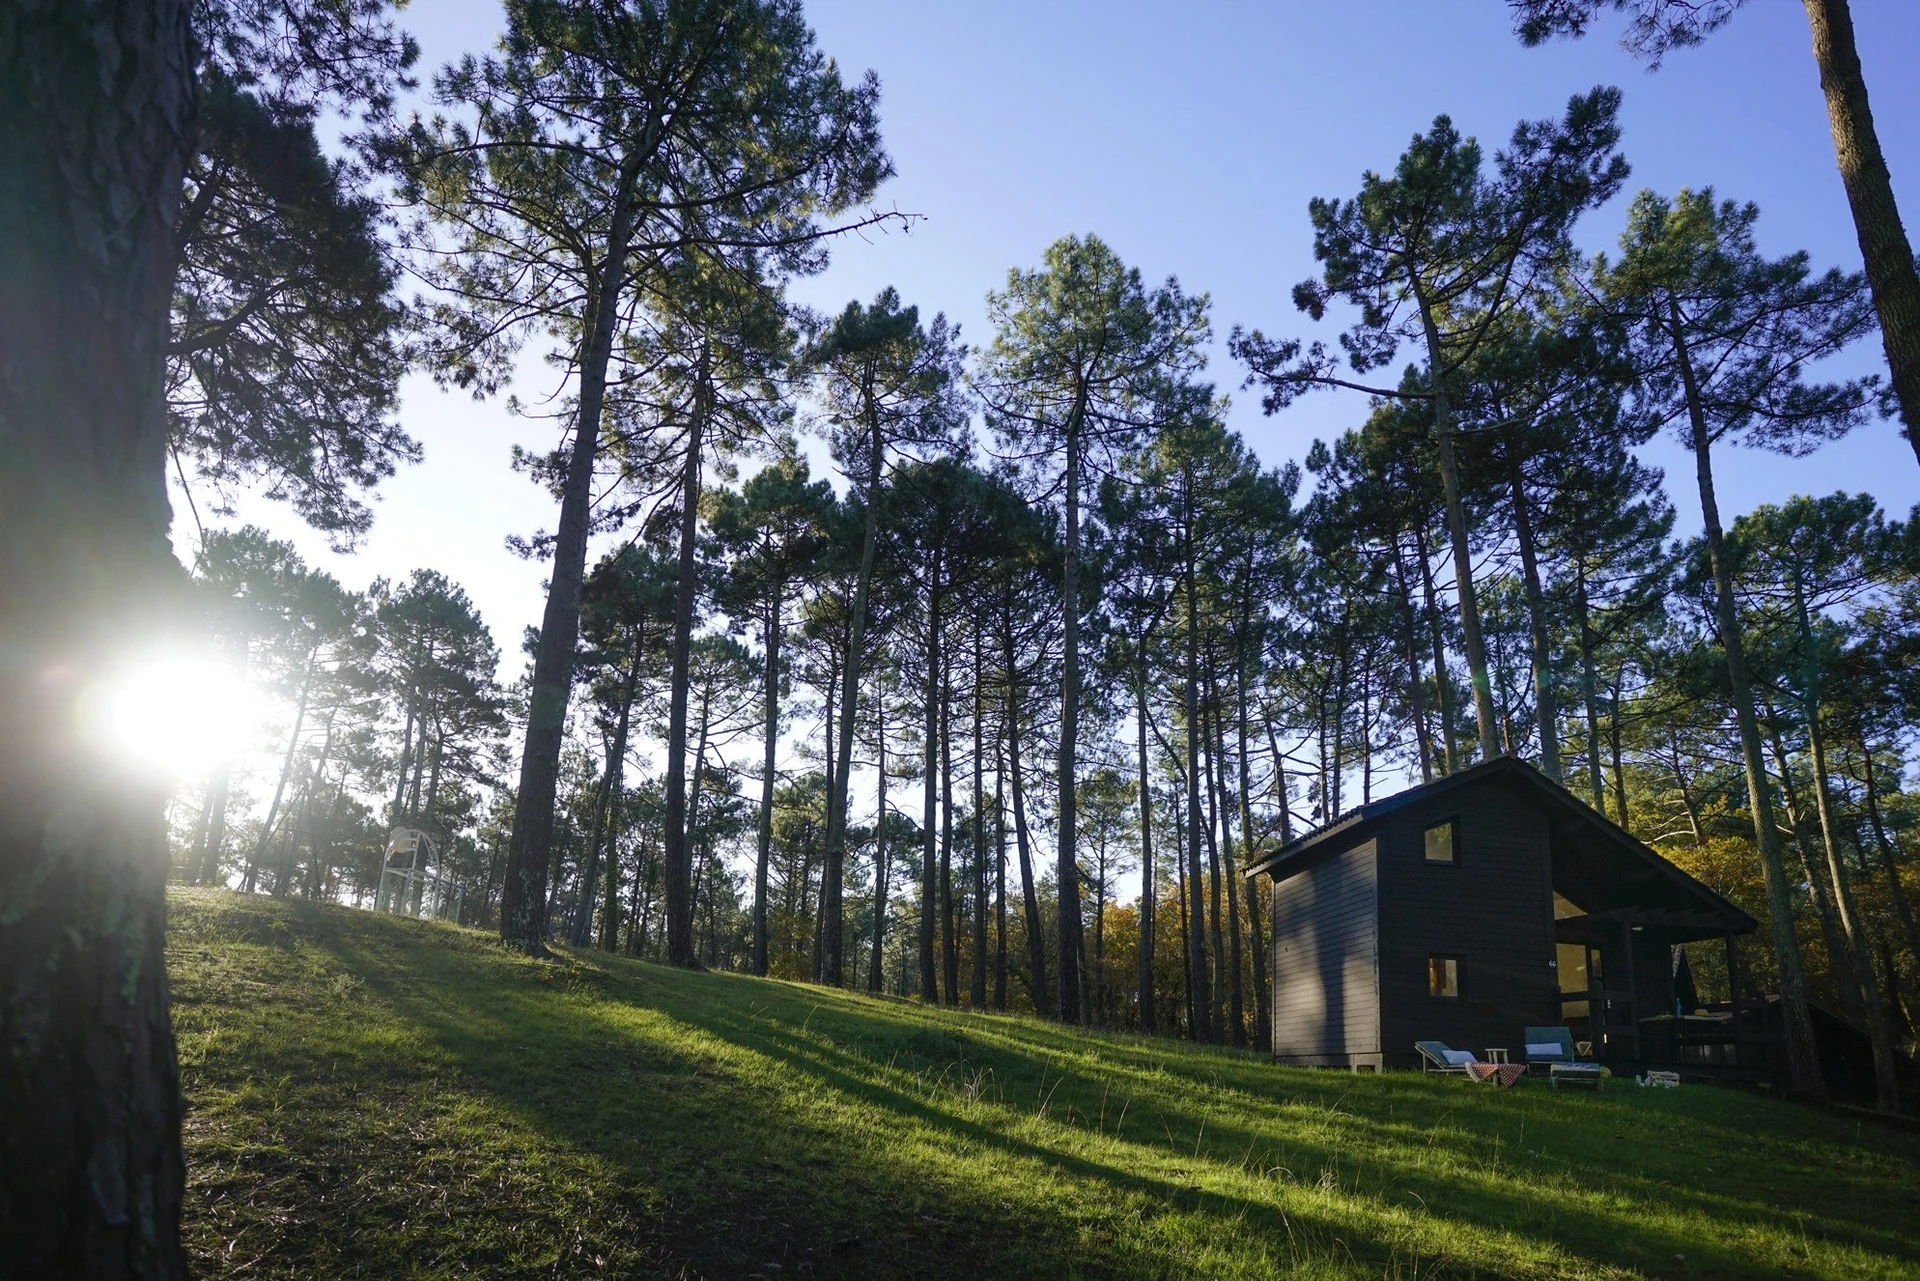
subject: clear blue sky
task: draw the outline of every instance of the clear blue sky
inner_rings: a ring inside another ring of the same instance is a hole
[[[1151,279],[1177,274],[1186,289],[1211,293],[1219,338],[1211,376],[1231,391],[1241,376],[1223,349],[1234,322],[1298,333],[1306,323],[1287,301],[1291,285],[1312,273],[1307,199],[1353,193],[1363,169],[1390,167],[1410,136],[1443,111],[1492,149],[1521,118],[1557,115],[1570,95],[1604,82],[1625,90],[1623,150],[1635,168],[1629,190],[1703,185],[1761,206],[1760,241],[1769,254],[1806,248],[1817,266],[1858,267],[1858,250],[1834,158],[1802,7],[1791,0],[1753,0],[1726,30],[1651,75],[1617,46],[1615,23],[1583,41],[1526,51],[1512,38],[1501,0],[1349,0],[1346,4],[916,3],[816,0],[807,7],[823,48],[854,75],[870,67],[881,76],[883,133],[899,172],[879,202],[926,216],[912,233],[842,243],[828,272],[795,288],[799,299],[830,309],[895,284],[908,302],[954,317],[972,341],[985,341],[983,294],[1061,234],[1097,232]],[[426,461],[388,482],[372,538],[356,557],[332,557],[285,509],[248,501],[241,513],[291,538],[350,586],[432,565],[468,587],[516,670],[521,630],[539,619],[544,568],[512,558],[503,539],[555,523],[553,504],[506,465],[512,441],[549,446],[538,425],[512,420],[498,402],[480,405],[411,380],[402,419],[426,447]],[[1881,423],[1800,462],[1729,450],[1719,461],[1722,509],[1733,514],[1799,492],[1866,489],[1901,517],[1920,500],[1920,466],[1891,423]],[[1911,233],[1920,231],[1920,1],[1853,0],[1877,124]],[[1365,409],[1357,396],[1327,392],[1268,420],[1251,394],[1237,395],[1232,421],[1269,463],[1302,456],[1311,440],[1357,424]],[[498,12],[480,0],[415,0],[401,20],[422,39],[424,70],[493,40]],[[1685,529],[1698,525],[1687,456],[1661,442],[1647,456],[1667,469]],[[1583,224],[1588,248],[1610,247],[1623,219],[1624,197]],[[535,365],[521,391],[546,385]],[[1878,366],[1877,349],[1854,363]]]

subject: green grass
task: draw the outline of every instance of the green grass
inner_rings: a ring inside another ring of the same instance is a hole
[[[210,1276],[712,1276],[1885,1276],[1920,1275],[1920,1139],[1731,1090],[1648,1091],[1618,1082],[1601,1097],[1553,1094],[1535,1081],[1505,1092],[1405,1072],[1376,1078],[1278,1067],[1252,1054],[1098,1034],[740,976],[689,973],[589,953],[541,963],[508,954],[479,933],[364,913],[213,892],[182,892],[173,899],[171,973],[188,1114],[188,1235],[198,1274]]]

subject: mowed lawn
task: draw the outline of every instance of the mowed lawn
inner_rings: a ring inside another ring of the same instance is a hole
[[[480,933],[336,908],[198,890],[174,895],[170,947],[175,1017],[189,1110],[187,1234],[198,1275],[313,1277],[502,1276],[1102,1276],[1711,1277],[1920,1275],[1920,1138],[1732,1090],[1644,1090],[1616,1081],[1602,1097],[1552,1093],[1537,1081],[1507,1092],[1403,1072],[1375,1078],[1277,1067],[1257,1055],[1055,1027],[733,975],[691,974],[589,952],[542,963],[509,954]]]

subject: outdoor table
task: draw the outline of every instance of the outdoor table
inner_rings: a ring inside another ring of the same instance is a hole
[[[1553,1090],[1558,1091],[1563,1083],[1592,1089],[1598,1092],[1603,1088],[1604,1075],[1601,1065],[1594,1063],[1555,1063],[1550,1066],[1550,1085]]]

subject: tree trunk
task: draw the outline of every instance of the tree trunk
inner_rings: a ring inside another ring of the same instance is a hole
[[[1409,675],[1408,692],[1410,715],[1415,728],[1423,782],[1432,782],[1434,775],[1434,755],[1433,744],[1423,705],[1423,674],[1418,655],[1417,622],[1396,533],[1393,544],[1393,563],[1397,585],[1396,599],[1400,608],[1404,655]]]
[[[940,723],[940,664],[941,600],[938,588],[939,568],[936,558],[929,584],[924,691],[922,861],[918,942],[921,1000],[934,1004],[938,999],[935,951],[935,916],[937,908],[937,814]]]
[[[174,1278],[186,1275],[178,1228],[184,1173],[180,1142],[181,1106],[164,968],[166,852],[164,783],[106,754],[78,730],[83,692],[158,631],[189,631],[185,579],[166,542],[164,347],[173,268],[173,227],[194,129],[194,54],[187,4],[177,0],[76,0],[65,4],[9,5],[0,19],[0,394],[0,646],[0,912],[0,1270],[19,1277]]]
[[[1023,777],[1020,749],[1020,714],[1009,601],[1003,639],[1008,675],[1006,727],[1016,840],[1021,877],[1029,962],[1029,982],[1036,1010],[1043,1017],[1048,1015],[1047,1002],[1048,991],[1044,940],[1035,884],[1030,835],[1025,811]]]
[[[393,798],[389,810],[388,824],[390,828],[398,828],[406,812],[406,788],[410,773],[414,750],[414,732],[416,728],[419,692],[416,685],[410,682],[406,695],[402,746],[399,754]]]
[[[190,883],[202,885],[212,882],[218,876],[220,859],[224,849],[231,768],[231,761],[223,761],[217,770],[207,804],[211,812],[203,840],[198,851]]]
[[[255,890],[257,877],[269,843],[298,748],[315,668],[316,650],[310,651],[296,706],[296,714],[273,794],[245,872],[242,890],[250,893]]]
[[[996,1012],[1004,1012],[1006,1008],[1008,965],[1006,930],[1007,921],[1005,848],[1006,844],[1005,774],[1004,761],[996,739],[995,782],[995,952],[993,1006]]]
[[[220,856],[223,852],[226,827],[226,811],[229,798],[232,763],[230,757],[220,762],[214,774],[208,799],[211,816],[205,828],[204,838],[198,845],[189,877],[190,884],[201,885],[212,881],[218,873]],[[249,638],[243,633],[238,637],[239,645],[236,678],[244,679],[247,669],[250,646]]]
[[[764,977],[768,972],[767,939],[767,909],[779,724],[778,690],[780,645],[783,630],[780,617],[783,588],[776,585],[763,626],[764,669],[763,678],[763,748],[761,802],[757,838],[752,927],[752,973]]]
[[[599,443],[607,371],[626,272],[628,245],[636,220],[635,191],[645,148],[637,147],[620,172],[613,203],[606,253],[597,270],[586,343],[581,353],[575,431],[568,462],[549,589],[535,651],[527,723],[501,909],[502,941],[535,955],[544,953],[548,924],[546,910],[558,772],[571,686],[592,504],[592,482]]]
[[[1244,988],[1243,923],[1230,820],[1232,791],[1226,780],[1224,729],[1217,683],[1212,688],[1212,745],[1213,783],[1217,785],[1221,858],[1227,902],[1229,1000],[1232,1016],[1230,1031],[1232,1045],[1247,1045]]]
[[[685,765],[692,634],[697,590],[697,534],[704,430],[711,403],[709,356],[703,352],[696,381],[695,403],[689,419],[681,485],[681,503],[674,630],[671,642],[670,696],[664,808],[664,873],[667,963],[682,966],[696,966],[692,895],[692,854],[687,816]]]
[[[1192,481],[1190,464],[1184,479],[1183,581],[1186,613],[1183,696],[1185,724],[1186,852],[1186,902],[1189,961],[1189,1038],[1196,1041],[1214,1040],[1210,1022],[1204,910],[1200,891],[1204,880],[1202,861],[1203,822],[1200,797],[1198,707],[1198,629],[1191,504]]]
[[[337,707],[329,712],[322,749],[313,768],[302,802],[301,819],[294,824],[287,847],[287,852],[276,875],[275,895],[284,897],[291,889],[298,846],[298,832],[303,825],[307,830],[310,858],[317,853],[317,817],[314,795],[323,788],[325,769],[329,759],[335,735]]]
[[[1822,88],[1825,95],[1838,164],[1849,201],[1906,435],[1920,459],[1920,271],[1899,214],[1889,172],[1878,141],[1856,46],[1848,0],[1805,0]]]
[[[877,788],[875,839],[874,924],[868,991],[877,994],[883,990],[884,945],[888,912],[888,880],[887,807],[886,802],[887,780],[885,698],[876,696]]]
[[[1873,749],[1862,733],[1861,746],[1864,769],[1865,800],[1883,869],[1887,876],[1891,900],[1904,929],[1910,953],[1920,960],[1920,927],[1902,882],[1893,847],[1887,835],[1879,806],[1873,760]]]
[[[938,711],[941,812],[939,874],[942,976],[944,1002],[950,1005],[958,1004],[959,962],[956,916],[954,908],[952,869],[953,831],[953,804],[951,744],[951,661],[942,644]]]
[[[1147,718],[1147,679],[1145,649],[1146,637],[1139,637],[1136,641],[1138,659],[1136,689],[1138,776],[1141,834],[1141,893],[1138,928],[1137,967],[1137,1005],[1141,1032],[1150,1033],[1156,1030],[1153,988],[1155,881],[1152,841],[1152,819]]]
[[[1196,981],[1194,975],[1190,899],[1188,891],[1188,869],[1186,829],[1182,819],[1183,807],[1176,805],[1173,809],[1176,845],[1183,853],[1176,861],[1176,886],[1181,947],[1183,1010],[1189,1040],[1203,1040],[1204,1036],[1196,1033]]]
[[[1441,477],[1466,654],[1468,661],[1482,760],[1489,760],[1499,753],[1496,718],[1489,678],[1489,666],[1473,573],[1470,540],[1455,454],[1455,432],[1439,333],[1424,297],[1418,298],[1426,339],[1435,424],[1436,456]],[[1412,282],[1418,297],[1418,283]]]
[[[1065,488],[1066,514],[1063,578],[1063,655],[1058,780],[1057,932],[1058,936],[1057,1006],[1059,1020],[1070,1024],[1081,1021],[1081,977],[1079,963],[1082,940],[1077,861],[1077,747],[1080,683],[1078,567],[1080,504],[1080,436],[1084,426],[1085,390],[1080,391],[1067,435]]]
[[[885,443],[880,415],[870,382],[865,390],[864,403],[870,434],[870,457],[865,496],[866,506],[861,559],[855,587],[847,657],[841,674],[839,748],[833,786],[830,790],[826,838],[826,889],[830,896],[829,914],[834,917],[830,952],[825,969],[827,982],[838,987],[841,980],[840,926],[846,826],[859,675],[862,663],[871,579],[876,556],[879,487],[884,471]]]
[[[1458,754],[1453,732],[1453,713],[1450,681],[1446,659],[1445,639],[1429,553],[1424,532],[1416,529],[1415,536],[1422,581],[1423,599],[1431,635],[1436,677],[1436,708],[1440,721],[1445,773],[1451,774],[1459,768]]]
[[[1222,908],[1222,869],[1216,830],[1220,808],[1215,782],[1213,744],[1207,725],[1208,711],[1203,710],[1201,721],[1195,728],[1204,742],[1202,765],[1204,780],[1209,910],[1212,962],[1209,1012],[1214,1042],[1244,1044],[1244,1030],[1231,1039],[1228,1027],[1225,989],[1229,965]]]
[[[1625,678],[1624,661],[1615,671],[1608,692],[1608,735],[1614,797],[1618,826],[1630,831],[1630,819],[1624,774],[1623,751],[1623,718],[1621,714],[1621,696]]]
[[[1245,884],[1253,954],[1251,966],[1254,980],[1256,1047],[1271,1052],[1271,1010],[1268,985],[1269,963],[1257,880]],[[1250,767],[1247,743],[1248,729],[1245,662],[1243,657],[1241,674],[1236,682],[1236,727],[1238,778],[1238,797],[1243,849],[1253,858],[1255,839],[1250,794]],[[1229,856],[1229,875],[1238,880]]]
[[[1591,613],[1587,587],[1586,561],[1583,555],[1576,558],[1576,590],[1577,630],[1582,668],[1582,691],[1587,728],[1586,752],[1593,808],[1604,817],[1606,812],[1604,779],[1601,766],[1599,740],[1598,688],[1594,652],[1596,638],[1591,625]]]
[[[599,860],[603,856],[609,861],[602,907],[603,924],[610,930],[611,910],[605,905],[617,903],[617,852],[613,838],[615,815],[621,793],[632,707],[637,695],[644,630],[636,626],[631,642],[632,648],[620,690],[620,703],[614,733],[607,747],[607,757],[592,824],[587,867],[583,873],[581,904],[571,937],[574,946],[585,947],[592,938]]]
[[[1768,788],[1759,731],[1735,607],[1731,572],[1713,486],[1710,433],[1683,331],[1677,302],[1669,301],[1670,333],[1685,388],[1707,546],[1716,590],[1716,613],[1727,658],[1729,684],[1738,722],[1750,810],[1765,873],[1771,931],[1780,972],[1781,1000],[1792,1085],[1795,1091],[1819,1100],[1826,1097],[1807,1000],[1799,947],[1793,931],[1791,897]]]
[[[1528,609],[1530,646],[1534,683],[1536,720],[1542,772],[1556,782],[1562,781],[1558,727],[1558,711],[1552,680],[1547,608],[1539,570],[1535,537],[1517,447],[1509,440],[1505,451],[1516,535],[1522,561],[1524,590]]]
[[[1265,731],[1274,765],[1275,779],[1275,790],[1278,801],[1282,846],[1291,844],[1293,839],[1292,822],[1286,777],[1284,755],[1279,747],[1271,716],[1263,717]]]
[[[1900,1108],[1895,1049],[1872,958],[1869,940],[1852,888],[1850,872],[1840,854],[1827,784],[1828,770],[1823,729],[1821,725],[1820,687],[1815,640],[1800,574],[1793,574],[1793,594],[1802,651],[1803,669],[1803,713],[1807,722],[1815,798],[1829,873],[1832,877],[1839,920],[1859,981],[1864,1012],[1875,1065],[1876,1102],[1881,1112],[1896,1113]]]
[[[1814,906],[1828,960],[1828,968],[1845,1015],[1851,1019],[1860,1019],[1862,1012],[1862,1001],[1852,953],[1843,941],[1830,896],[1830,887],[1814,862],[1801,805],[1793,782],[1788,755],[1771,700],[1766,700],[1760,708],[1762,722],[1769,738],[1781,782],[1782,800],[1793,836],[1794,848]]]
[[[570,945],[577,947],[584,946],[590,933],[596,903],[599,863],[609,805],[615,759],[614,746],[610,735],[603,738],[604,763],[601,780],[595,790],[585,858],[581,868],[579,892],[574,903],[567,929],[567,938]]]
[[[984,701],[980,633],[976,627],[974,634],[973,761],[973,793],[972,840],[974,899],[972,949],[972,972],[970,978],[969,997],[972,1008],[983,1009],[986,1003],[987,961],[987,888],[985,846],[983,718]]]

